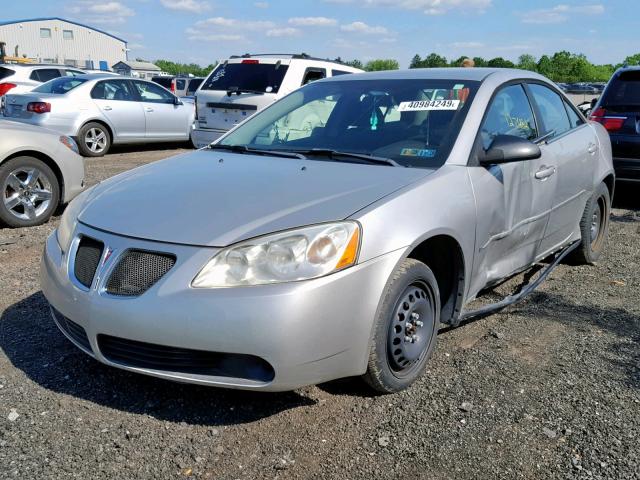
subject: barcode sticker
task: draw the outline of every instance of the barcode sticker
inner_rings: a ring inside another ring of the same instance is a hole
[[[457,110],[461,100],[425,100],[423,101],[419,101],[401,102],[398,107],[399,112],[421,111],[434,110]]]

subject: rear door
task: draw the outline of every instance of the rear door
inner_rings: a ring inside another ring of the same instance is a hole
[[[137,99],[130,80],[116,79],[98,81],[91,91],[91,97],[100,111],[109,121],[114,131],[114,141],[137,141],[145,139],[145,117],[142,105]]]
[[[474,269],[478,283],[477,289],[494,283],[535,262],[540,254],[540,243],[543,238],[555,190],[555,177],[553,173],[554,155],[544,150],[541,159],[514,162],[469,169],[478,207],[478,217]],[[505,86],[498,90],[489,106],[480,130],[482,147],[487,151],[496,135],[512,135],[534,141],[539,135],[532,107],[522,84],[517,83]]]
[[[552,250],[568,240],[577,229],[588,197],[591,193],[594,164],[597,160],[598,141],[595,133],[561,96],[546,85],[531,82],[528,86],[535,107],[542,135],[547,138],[541,149],[551,159],[549,165],[553,164],[556,187],[553,196],[553,202],[548,224],[541,247],[543,251]]]
[[[177,98],[168,91],[155,83],[138,80],[132,80],[144,112],[145,118],[147,139],[162,139],[185,140],[189,138],[191,124],[193,120],[194,108],[192,103],[176,102]]]

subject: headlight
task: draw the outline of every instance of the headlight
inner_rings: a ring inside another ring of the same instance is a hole
[[[211,288],[266,284],[304,280],[320,277],[346,268],[356,263],[361,236],[359,225],[353,220],[302,228],[265,236],[243,242],[222,250],[208,262],[192,282],[194,288]]]
[[[60,142],[75,153],[79,155],[79,150],[76,142],[71,137],[67,136],[60,136],[59,139]]]
[[[70,245],[71,241],[76,225],[78,216],[82,210],[86,203],[86,200],[93,187],[86,190],[79,195],[67,205],[63,214],[56,232],[58,243],[63,252],[67,251]]]

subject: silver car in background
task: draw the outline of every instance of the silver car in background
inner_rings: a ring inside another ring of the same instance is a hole
[[[23,227],[39,225],[47,221],[59,206],[69,202],[84,189],[84,160],[79,154],[75,141],[70,137],[42,128],[4,120],[0,120],[0,225],[4,224],[13,227]]]
[[[403,390],[423,374],[441,323],[453,325],[504,307],[532,290],[569,253],[577,263],[593,264],[605,249],[614,179],[609,138],[602,125],[587,122],[556,86],[540,75],[519,70],[448,68],[347,75],[311,83],[260,111],[206,149],[150,164],[112,178],[87,191],[68,207],[57,231],[48,238],[41,266],[41,285],[57,325],[76,346],[103,363],[135,372],[186,382],[259,390],[284,390],[358,374],[381,393]],[[478,310],[469,305],[480,293],[548,258],[551,262],[522,292]]]
[[[188,141],[195,114],[194,103],[188,99],[182,100],[153,82],[108,74],[92,74],[73,77],[62,77],[48,82],[27,93],[14,95],[5,95],[3,113],[6,118],[23,123],[42,126],[66,135],[76,138],[81,153],[88,157],[104,156],[113,144]]]

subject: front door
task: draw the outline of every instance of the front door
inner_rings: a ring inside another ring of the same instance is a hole
[[[135,80],[134,83],[142,105],[146,121],[146,139],[185,140],[189,138],[190,128],[190,114],[195,109],[192,104],[177,103],[175,96],[165,89],[155,83]]]
[[[477,211],[476,245],[472,291],[476,292],[485,287],[489,286],[530,265],[536,261],[549,216],[555,187],[554,158],[543,151],[542,158],[468,169],[476,197]],[[532,140],[539,136],[531,105],[522,85],[514,84],[502,88],[492,100],[481,128],[482,148],[488,149],[496,135],[512,135]]]
[[[141,104],[136,99],[129,81],[118,79],[98,81],[91,91],[91,98],[104,116],[109,121],[114,133],[114,143],[121,142],[145,140],[145,117]]]

